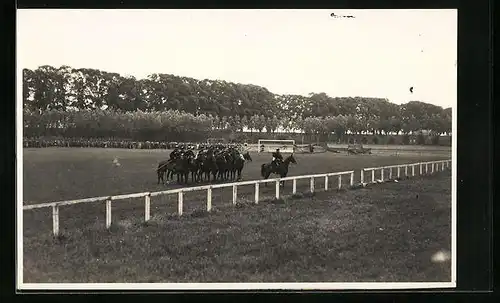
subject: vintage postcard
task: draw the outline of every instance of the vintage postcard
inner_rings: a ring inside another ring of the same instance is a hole
[[[227,290],[246,289],[407,289],[456,287],[456,196],[457,20],[457,10],[78,10],[22,9],[17,11],[17,145],[18,161],[17,250],[17,289]]]

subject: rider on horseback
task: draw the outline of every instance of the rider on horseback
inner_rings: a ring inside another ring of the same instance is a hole
[[[281,153],[279,148],[271,155],[273,156],[272,163],[273,168],[276,169],[283,160],[283,157]]]
[[[178,158],[180,154],[180,150],[177,148],[175,148],[170,154],[170,159],[168,160],[174,160]]]

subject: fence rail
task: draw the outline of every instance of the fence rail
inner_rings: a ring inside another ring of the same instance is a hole
[[[367,168],[362,169],[360,173],[360,184],[377,183],[375,176],[375,171],[380,171],[380,178],[377,182],[383,182],[386,180],[384,172],[388,170],[389,175],[387,180],[393,180],[393,173],[395,168],[397,173],[397,178],[400,178],[402,174],[406,177],[416,176],[415,167],[419,167],[418,175],[429,174],[429,164],[431,167],[430,173],[434,173],[436,171],[440,171],[440,166],[442,171],[451,167],[451,160],[441,160],[439,161],[421,162],[417,163],[394,165],[377,167]],[[365,182],[365,173],[371,172],[371,182]],[[408,172],[409,168],[411,168],[411,172]],[[404,168],[404,172],[400,171]],[[423,171],[425,166],[425,172]]]
[[[292,194],[297,194],[297,180],[305,179],[309,179],[309,188],[311,192],[315,192],[315,178],[324,178],[324,191],[329,190],[329,178],[338,177],[338,189],[343,188],[342,177],[346,175],[350,176],[349,182],[349,186],[354,186],[354,170],[350,171],[338,172],[319,174],[295,176],[262,180],[257,180],[190,187],[154,192],[147,192],[110,196],[106,196],[73,200],[27,205],[23,205],[23,210],[28,210],[44,208],[52,208],[53,228],[53,236],[59,236],[59,207],[85,203],[106,202],[106,228],[110,229],[112,222],[112,202],[126,199],[137,198],[144,198],[144,222],[149,221],[151,212],[150,207],[151,201],[151,197],[167,195],[177,194],[178,213],[179,217],[183,215],[184,193],[207,190],[206,203],[206,209],[209,213],[212,209],[212,189],[232,187],[232,205],[237,204],[238,186],[250,185],[254,185],[254,203],[258,205],[260,198],[260,184],[271,183],[275,182],[275,199],[281,198],[280,187],[281,181],[292,181]],[[420,166],[420,174],[423,174],[423,164],[426,168],[426,172],[428,172],[428,164],[432,165],[432,172],[434,172],[434,166],[438,164],[437,171],[440,163],[442,170],[451,166],[451,160],[429,162],[408,164],[369,168],[365,168],[361,170],[361,184],[365,184],[364,179],[365,172],[371,171],[372,175],[371,182],[376,184],[374,174],[376,170],[381,170],[381,180],[384,181],[384,170],[390,169],[389,175],[389,179],[392,179],[392,168],[398,168],[397,176],[400,177],[400,170],[403,166],[407,177],[408,167],[412,168],[412,176],[415,176],[415,166]]]

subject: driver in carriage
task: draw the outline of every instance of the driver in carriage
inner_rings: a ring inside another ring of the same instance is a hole
[[[283,161],[283,157],[281,153],[279,148],[271,155],[273,156],[272,161],[273,168],[277,168],[282,161]]]

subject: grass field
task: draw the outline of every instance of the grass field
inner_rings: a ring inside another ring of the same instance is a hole
[[[231,189],[214,191],[213,214],[203,213],[205,192],[185,194],[186,215],[181,218],[175,217],[176,197],[155,197],[151,202],[152,220],[146,225],[142,224],[144,209],[143,200],[124,201],[113,205],[113,228],[108,232],[104,227],[104,203],[63,207],[60,211],[61,240],[54,240],[51,235],[51,209],[24,211],[24,282],[285,282],[328,281],[337,282],[362,281],[450,281],[450,263],[431,263],[430,256],[441,249],[450,250],[450,223],[451,177],[446,173],[340,193],[318,193],[312,198],[286,199],[284,204],[265,202],[255,206],[245,203],[253,194],[253,187],[237,189],[241,204],[236,207],[230,205]],[[107,195],[160,190],[171,187],[156,184],[155,166],[169,155],[166,151],[101,149],[24,149],[24,200],[33,203]],[[342,171],[382,165],[446,159],[450,156],[429,154],[392,156],[383,154],[351,156],[329,153],[296,156],[298,164],[290,168],[290,175]],[[253,160],[243,171],[244,180],[259,179],[259,165],[270,160],[270,154],[252,154]],[[270,187],[261,191],[261,196],[272,196],[274,188]],[[298,182],[298,191],[306,191],[308,184]],[[115,166],[112,162],[117,157],[122,166]],[[319,179],[317,188],[323,188]]]
[[[156,170],[159,161],[167,159],[170,151],[160,150],[150,150],[63,148],[46,148],[44,149],[24,149],[23,160],[23,200],[28,204],[73,199],[148,191],[156,191],[163,190],[168,187],[162,185],[157,185]],[[450,154],[437,153],[433,151],[427,151],[418,153],[401,153],[395,156],[393,152],[379,153],[371,155],[351,155],[330,153],[312,154],[297,154],[295,157],[298,163],[290,167],[289,176],[332,172],[336,172],[387,165],[446,159],[450,158]],[[249,180],[260,179],[260,165],[271,161],[271,154],[251,153],[254,162],[246,163],[243,173],[243,180]],[[119,159],[120,167],[113,164],[114,158]],[[167,188],[177,187],[173,184]],[[360,178],[358,172],[355,177]]]

